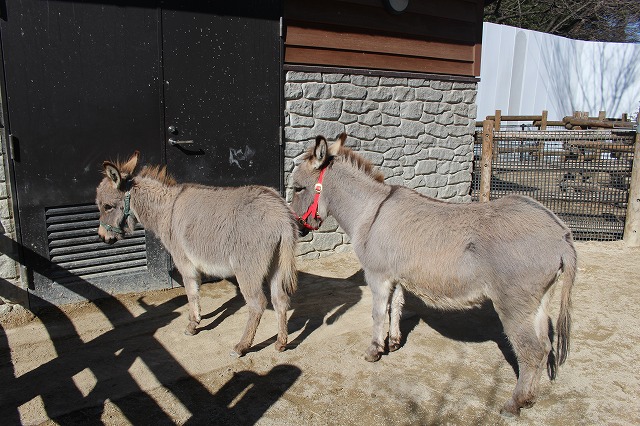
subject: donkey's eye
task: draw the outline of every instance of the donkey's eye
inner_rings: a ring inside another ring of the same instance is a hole
[[[109,211],[113,210],[113,206],[112,206],[109,204],[105,204],[103,207],[105,211],[105,212],[109,212]]]
[[[305,189],[305,187],[294,187],[294,191],[297,193],[299,193]]]

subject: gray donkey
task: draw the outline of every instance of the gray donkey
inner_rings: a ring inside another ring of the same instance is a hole
[[[291,183],[295,192],[291,206],[306,229],[317,229],[326,215],[332,215],[350,237],[373,296],[373,337],[364,357],[367,361],[378,361],[385,347],[385,319],[389,315],[389,351],[398,350],[401,341],[400,320],[404,298],[403,289],[413,292],[428,304],[444,310],[462,309],[478,305],[487,299],[491,300],[518,360],[519,374],[512,398],[505,403],[502,412],[508,415],[520,415],[520,409],[534,405],[537,385],[546,365],[550,379],[554,379],[558,366],[565,361],[569,348],[571,291],[576,271],[576,255],[570,230],[556,215],[533,199],[523,196],[509,196],[487,203],[453,204],[427,197],[405,187],[387,185],[369,162],[343,145],[347,135],[342,134],[337,142],[329,147],[324,137],[318,136],[315,144],[294,171]],[[557,349],[554,355],[549,330],[548,306],[554,284],[564,272],[559,318],[557,322]]]
[[[297,288],[297,276],[294,251],[299,229],[290,210],[280,195],[270,188],[261,186],[248,186],[236,188],[212,187],[193,184],[177,184],[166,172],[164,167],[146,167],[135,175],[139,155],[137,150],[125,164],[107,162],[103,163],[105,177],[98,186],[96,202],[100,211],[99,236],[107,243],[112,244],[121,239],[139,222],[148,230],[158,236],[170,254],[183,279],[189,305],[189,323],[185,333],[193,336],[201,319],[199,295],[202,274],[220,277],[235,276],[242,294],[248,306],[249,318],[243,335],[232,354],[242,356],[251,346],[260,320],[267,303],[262,284],[266,280],[270,283],[271,299],[278,321],[278,334],[275,346],[278,351],[284,351],[287,341],[287,312],[291,295]]]

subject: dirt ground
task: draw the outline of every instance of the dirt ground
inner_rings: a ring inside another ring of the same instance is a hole
[[[620,243],[578,243],[579,271],[573,294],[573,330],[570,354],[555,383],[543,376],[537,404],[516,420],[503,418],[498,411],[513,389],[516,377],[497,317],[490,305],[468,312],[443,313],[429,309],[415,298],[408,298],[403,326],[404,346],[373,364],[362,358],[371,336],[371,296],[354,255],[345,253],[300,263],[300,286],[292,301],[289,349],[281,354],[274,350],[275,319],[272,309],[265,312],[252,351],[238,360],[228,354],[240,336],[246,320],[246,309],[232,282],[224,281],[202,285],[203,320],[197,336],[186,336],[186,298],[182,288],[121,296],[96,302],[70,305],[34,315],[16,308],[0,319],[0,424],[154,424],[365,425],[373,424],[422,425],[440,424],[599,425],[640,425],[640,290],[640,249],[627,249]]]

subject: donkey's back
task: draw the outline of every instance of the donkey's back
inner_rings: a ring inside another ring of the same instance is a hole
[[[297,228],[289,209],[280,196],[273,189],[261,186],[249,186],[236,188],[226,187],[211,187],[199,185],[186,184],[178,186],[171,218],[172,252],[183,251],[190,262],[205,274],[221,277],[227,277],[250,271],[253,275],[265,277],[281,243],[295,244]],[[288,287],[294,286],[291,282]]]
[[[447,203],[421,195],[404,187],[392,187],[390,195],[381,206],[377,216],[366,235],[361,235],[355,245],[361,260],[368,267],[392,275],[391,279],[405,281],[415,292],[424,293],[420,288],[429,283],[425,290],[441,294],[453,291],[450,283],[458,283],[453,289],[485,293],[495,286],[517,286],[522,273],[530,274],[532,269],[546,276],[553,276],[560,266],[563,256],[575,254],[570,231],[556,215],[536,201],[526,196],[512,195],[487,203]],[[364,244],[357,243],[366,240]]]

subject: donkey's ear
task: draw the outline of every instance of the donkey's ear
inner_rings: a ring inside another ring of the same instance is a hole
[[[139,155],[139,151],[137,150],[136,150],[125,164],[123,164],[121,168],[122,174],[131,175],[133,175],[134,172],[138,162]]]
[[[316,169],[320,169],[326,162],[328,157],[327,154],[328,148],[326,139],[322,136],[317,136],[316,140],[316,144],[314,149],[313,164]]]
[[[116,166],[112,163],[108,161],[104,161],[103,165],[105,176],[109,178],[112,182],[114,188],[119,189],[122,179],[120,172]]]
[[[329,147],[329,154],[332,156],[337,156],[339,153],[341,148],[342,148],[347,137],[346,132],[345,134],[344,132],[339,135],[337,140]]]

